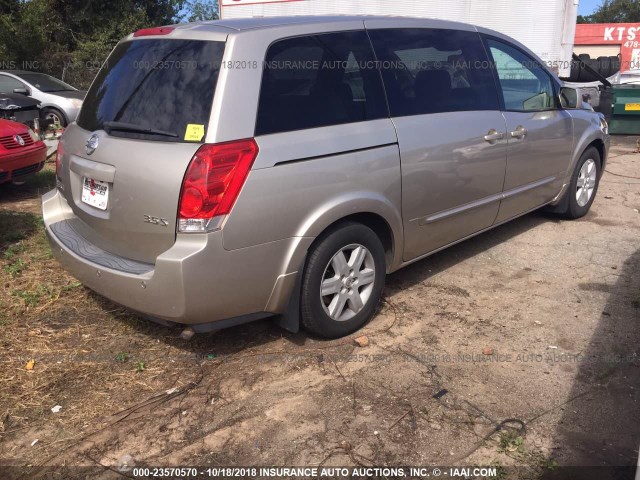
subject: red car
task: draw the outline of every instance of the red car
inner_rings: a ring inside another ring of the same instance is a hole
[[[46,153],[47,149],[45,145],[30,128],[26,125],[8,120],[0,119],[0,184],[7,182],[19,182],[24,181],[25,177],[39,171],[43,168],[46,157]]]

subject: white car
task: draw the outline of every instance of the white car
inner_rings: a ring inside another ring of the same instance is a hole
[[[619,85],[626,84],[640,83],[640,69],[636,69],[623,72],[619,72],[615,74],[608,78],[610,83]]]
[[[0,70],[0,93],[17,93],[30,96],[41,102],[42,118],[46,118],[64,127],[75,120],[87,91],[81,91],[70,85],[49,75],[37,72],[14,70]]]

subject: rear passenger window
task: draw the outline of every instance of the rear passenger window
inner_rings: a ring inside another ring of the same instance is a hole
[[[269,47],[265,60],[256,127],[256,135],[260,135],[372,120],[388,116],[381,79],[369,41],[364,31],[344,32],[291,38],[279,41]]]
[[[380,65],[392,116],[402,116],[444,112],[482,110],[499,110],[498,97],[495,83],[488,59],[478,33],[444,29],[380,29],[369,31]]]
[[[494,61],[500,84],[506,110],[517,111],[531,111],[552,109],[556,107],[551,77],[536,60],[517,49],[505,43],[491,39],[487,39],[487,43]]]

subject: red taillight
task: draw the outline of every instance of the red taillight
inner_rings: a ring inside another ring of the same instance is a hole
[[[195,154],[188,167],[182,185],[179,206],[179,231],[207,231],[208,221],[214,217],[228,214],[231,210],[247,177],[249,171],[258,153],[258,147],[253,138],[225,143],[202,145]]]
[[[133,35],[135,37],[145,36],[158,35],[165,35],[171,33],[175,27],[154,27],[148,28],[137,30]]]
[[[61,141],[58,141],[58,145],[57,146],[55,162],[56,172],[56,176],[61,179],[62,167],[62,156],[64,152]]]

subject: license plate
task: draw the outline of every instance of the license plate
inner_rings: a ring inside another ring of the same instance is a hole
[[[627,103],[629,104],[625,104],[625,110],[628,111],[640,111],[640,103]]]
[[[109,189],[108,183],[90,178],[87,177],[83,177],[83,183],[81,201],[89,205],[102,210],[106,210],[108,201]]]

